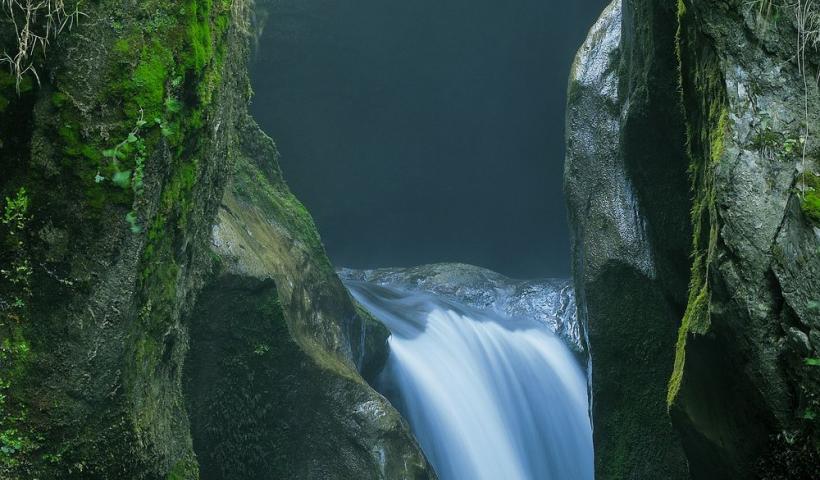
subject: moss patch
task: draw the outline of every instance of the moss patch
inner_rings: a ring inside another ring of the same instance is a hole
[[[182,9],[171,3],[152,0],[140,3],[135,12],[114,11],[114,25],[119,37],[111,47],[108,64],[100,67],[107,81],[99,99],[100,103],[121,106],[121,114],[106,120],[113,126],[103,135],[87,130],[84,116],[61,90],[56,91],[53,102],[58,120],[56,128],[58,137],[63,140],[64,164],[86,193],[88,205],[96,213],[106,204],[130,205],[135,200],[127,188],[118,188],[113,180],[116,172],[135,170],[134,155],[127,151],[118,159],[105,158],[101,153],[127,136],[137,122],[144,119],[143,135],[148,156],[156,151],[163,140],[177,147],[175,153],[180,154],[185,135],[202,126],[205,109],[210,105],[212,93],[221,79],[221,68],[224,52],[223,39],[228,27],[231,2],[221,1],[215,7],[210,0],[188,0]]]
[[[713,262],[718,241],[719,221],[715,200],[714,170],[725,153],[725,137],[729,128],[725,83],[715,56],[712,52],[692,43],[694,36],[684,34],[689,22],[686,3],[678,1],[678,55],[680,60],[682,91],[701,93],[691,98],[684,96],[683,101],[687,118],[688,152],[690,156],[690,175],[694,196],[691,218],[693,227],[692,260],[687,306],[680,326],[676,346],[674,367],[667,390],[667,405],[671,406],[677,397],[683,380],[686,358],[686,341],[690,334],[704,334],[710,329],[710,312],[711,292],[709,284],[710,267]]]
[[[806,217],[820,227],[820,176],[812,173],[808,173],[803,176],[803,181],[805,190],[802,195],[801,204],[801,208]]]
[[[0,436],[8,441],[9,460],[0,469],[0,478],[195,478],[199,474],[187,439],[175,357],[184,345],[173,336],[186,296],[193,292],[191,244],[208,232],[203,215],[212,213],[214,200],[199,192],[220,179],[203,178],[204,167],[222,160],[209,143],[213,115],[213,91],[220,87],[231,2],[206,0],[122,2],[104,0],[84,3],[84,19],[51,48],[49,65],[41,70],[42,89],[24,83],[18,97],[6,73],[0,70],[0,192],[6,194],[25,183],[37,208],[34,234],[38,275],[33,310],[40,323],[30,326],[4,308],[8,292],[0,288],[0,392],[3,399],[0,417],[15,418],[13,424],[0,420]],[[69,246],[72,252],[51,256],[50,235]],[[7,376],[7,366],[25,364],[41,370]],[[118,319],[89,335],[89,329],[101,316]],[[136,179],[145,161],[146,196]],[[8,246],[2,245],[0,268],[6,269]],[[140,258],[139,272],[125,271]],[[65,314],[64,323],[54,324],[57,314]],[[121,143],[115,155],[105,154]],[[130,139],[139,123],[138,138]],[[68,301],[82,308],[67,308]],[[118,180],[114,174],[129,173]]]
[[[157,374],[157,368],[174,349],[175,339],[168,331],[176,324],[183,299],[180,295],[190,257],[188,242],[189,232],[198,230],[191,222],[202,206],[195,198],[197,182],[202,178],[203,158],[209,154],[206,127],[212,98],[203,98],[201,83],[214,77],[213,71],[221,70],[223,58],[214,52],[225,52],[221,45],[226,26],[224,19],[229,13],[230,3],[221,2],[216,10],[210,0],[192,0],[176,11],[166,6],[166,17],[179,16],[177,21],[169,24],[158,22],[157,32],[169,41],[153,40],[143,46],[141,60],[130,83],[120,86],[123,92],[139,89],[143,95],[132,97],[139,103],[125,109],[132,112],[136,106],[144,110],[146,116],[156,115],[154,122],[158,128],[148,140],[156,147],[162,140],[171,152],[169,173],[162,189],[158,206],[152,218],[143,221],[147,226],[146,244],[142,254],[139,282],[141,313],[132,331],[133,354],[138,360],[126,374],[128,388],[144,400],[136,416],[136,431],[150,432],[162,411],[148,399],[153,398],[146,381]]]

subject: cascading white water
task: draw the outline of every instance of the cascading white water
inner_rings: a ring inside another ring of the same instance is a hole
[[[531,319],[512,319],[490,312],[480,312],[455,301],[424,292],[412,292],[398,288],[348,280],[346,284],[355,298],[390,329],[390,356],[375,385],[405,416],[429,460],[442,480],[593,480],[593,452],[591,427],[588,416],[587,382],[570,350],[542,324]]]

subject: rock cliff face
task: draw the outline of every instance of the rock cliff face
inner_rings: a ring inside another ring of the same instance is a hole
[[[608,7],[579,53],[570,82],[565,186],[574,233],[573,249],[579,317],[588,325],[592,363],[593,417],[599,478],[779,478],[810,478],[816,465],[818,369],[812,365],[817,357],[818,232],[815,213],[817,158],[818,95],[813,79],[817,72],[817,51],[810,46],[798,56],[795,47],[801,35],[793,4],[774,2],[747,3],[688,0],[677,3],[634,0]]]
[[[291,478],[354,478],[425,479],[435,477],[397,411],[367,385],[358,372],[378,372],[386,357],[388,331],[363,311],[357,311],[325,255],[310,216],[287,189],[277,165],[275,146],[248,117],[238,130],[236,170],[225,193],[212,234],[213,251],[218,257],[216,271],[201,295],[191,318],[192,341],[184,375],[194,443],[204,479]]]
[[[811,206],[818,192],[809,189],[817,183],[820,107],[816,81],[819,51],[809,44],[799,53],[794,46],[803,41],[793,5],[775,2],[768,9],[752,9],[737,1],[718,9],[712,2],[692,1],[679,5],[682,90],[688,130],[694,198],[692,213],[694,240],[689,300],[678,340],[675,367],[668,398],[675,424],[681,432],[694,478],[739,478],[787,473],[796,479],[816,476],[818,436],[812,416],[818,411],[820,369],[806,363],[820,352],[820,313],[815,306],[820,294],[820,231]],[[801,3],[808,14],[818,11]]]
[[[592,411],[596,457],[596,475],[600,478],[686,478],[686,462],[665,410],[666,386],[673,366],[675,334],[685,301],[688,231],[686,170],[680,112],[676,107],[674,65],[674,12],[663,6],[621,4],[618,0],[608,7],[579,51],[570,78],[567,130],[567,155],[565,185],[573,234],[573,263],[579,318],[587,326],[592,362]]]
[[[356,310],[329,264],[309,215],[287,190],[277,166],[275,149],[246,113],[250,92],[245,69],[253,4],[246,1],[187,0],[183,2],[102,0],[93,2],[65,2],[69,13],[77,6],[83,14],[50,41],[46,59],[35,56],[40,86],[29,71],[16,91],[14,76],[0,72],[0,250],[0,478],[251,478],[428,478],[434,476],[398,414],[363,381],[357,370],[377,370],[384,358],[385,331]],[[8,17],[1,17],[0,42],[5,51],[16,52],[16,39]]]

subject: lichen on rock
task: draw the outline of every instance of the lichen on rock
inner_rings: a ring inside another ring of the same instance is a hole
[[[418,479],[436,477],[399,414],[384,398],[372,390],[359,374],[377,374],[386,358],[387,330],[355,307],[327,259],[310,215],[291,194],[278,171],[276,146],[247,116],[237,130],[233,178],[225,192],[212,235],[212,247],[217,259],[216,269],[192,315],[192,341],[189,361],[186,365],[187,400],[191,414],[194,446],[203,468],[203,478],[359,478]]]

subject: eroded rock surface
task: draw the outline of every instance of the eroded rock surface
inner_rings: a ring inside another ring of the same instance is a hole
[[[28,74],[16,92],[14,77],[0,70],[0,286],[0,477],[4,479],[72,479],[421,478],[435,477],[399,415],[359,374],[378,370],[386,357],[386,330],[355,306],[329,264],[309,214],[287,189],[277,165],[275,147],[246,114],[250,93],[247,68],[254,2],[243,0],[216,2],[208,0],[122,2],[66,0],[68,10],[78,6],[83,15],[49,42],[47,56],[36,54],[40,85]],[[0,50],[15,53],[14,29],[4,10],[0,25]]]
[[[749,8],[741,2],[730,2],[722,10],[705,1],[684,2],[679,10],[683,101],[689,126],[694,192],[693,218],[695,230],[691,289],[677,350],[676,369],[670,386],[669,399],[675,424],[681,432],[694,478],[744,478],[785,474],[791,478],[809,478],[816,475],[818,430],[804,412],[817,410],[820,391],[820,372],[806,364],[806,359],[819,357],[820,315],[815,303],[820,294],[820,229],[804,206],[816,192],[810,189],[818,171],[820,104],[816,82],[803,80],[817,76],[818,51],[811,47],[799,55],[796,48],[799,37],[795,6],[775,2],[770,12]]]

